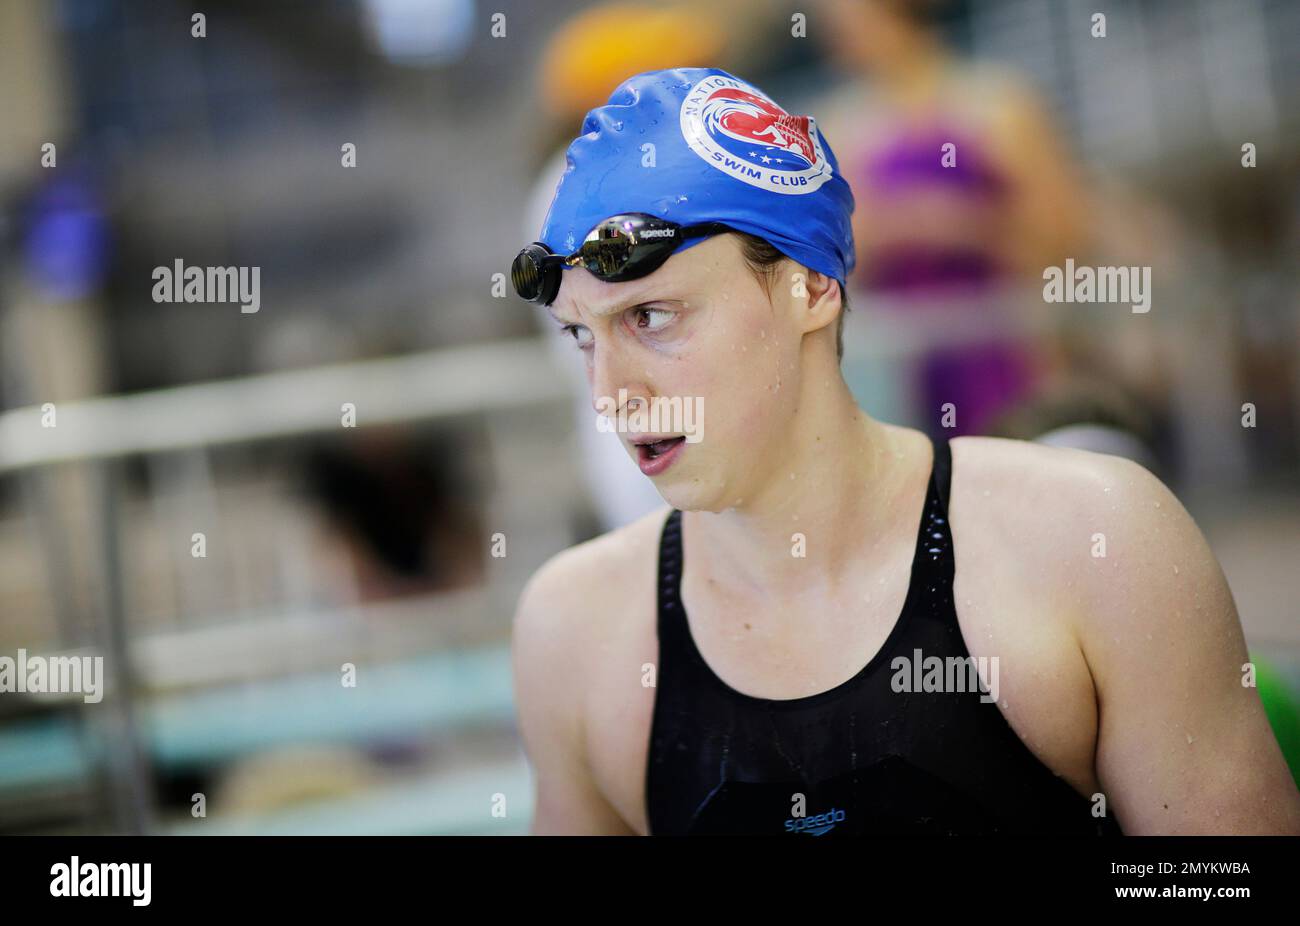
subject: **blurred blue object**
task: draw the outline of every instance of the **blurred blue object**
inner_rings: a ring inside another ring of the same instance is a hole
[[[32,282],[50,298],[68,300],[82,298],[101,287],[109,265],[109,228],[97,193],[90,181],[76,172],[65,174],[61,172],[36,193],[29,207],[25,248],[25,263]]]

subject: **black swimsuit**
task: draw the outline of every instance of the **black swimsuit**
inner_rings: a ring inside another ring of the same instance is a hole
[[[647,815],[651,834],[810,834],[814,835],[1039,834],[1122,835],[1114,818],[1093,816],[1093,804],[1031,754],[984,691],[951,675],[941,692],[925,682],[939,677],[927,657],[940,656],[941,666],[958,665],[950,656],[970,660],[953,602],[954,555],[946,514],[951,465],[947,441],[937,443],[905,604],[883,647],[853,678],[829,690],[797,699],[769,700],[738,693],[711,671],[694,644],[680,596],[683,550],[679,510],[665,521],[660,543],[658,601],[659,665],[646,780]]]

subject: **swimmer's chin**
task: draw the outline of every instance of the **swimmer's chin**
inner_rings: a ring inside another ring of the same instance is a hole
[[[734,493],[729,493],[717,486],[706,486],[695,483],[676,483],[664,478],[661,483],[656,479],[656,487],[661,497],[667,504],[680,511],[720,513],[739,507],[740,500],[735,497]]]

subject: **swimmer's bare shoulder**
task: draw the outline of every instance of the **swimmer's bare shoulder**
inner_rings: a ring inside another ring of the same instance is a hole
[[[660,531],[670,510],[666,505],[628,525],[561,552],[540,567],[524,588],[513,620],[512,657],[518,723],[536,779],[533,835],[634,834],[645,829],[633,771],[644,761],[644,736],[654,688],[641,685],[642,666],[655,659],[655,576]],[[627,731],[626,742],[617,742],[620,728]]]
[[[950,517],[958,563],[956,598],[963,601],[962,582],[978,588],[981,573],[1004,568],[988,557],[1016,561],[1014,578],[1045,608],[1066,616],[1095,686],[1098,715],[1094,765],[1103,795],[1128,834],[1300,834],[1300,796],[1270,727],[1256,688],[1243,685],[1248,655],[1240,622],[1225,576],[1203,534],[1175,495],[1144,467],[1121,457],[996,438],[962,437],[951,441],[954,464]]]

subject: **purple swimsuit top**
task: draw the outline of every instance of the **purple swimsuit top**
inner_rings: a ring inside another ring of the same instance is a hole
[[[1006,196],[1008,182],[976,143],[960,132],[935,123],[920,129],[904,129],[882,147],[872,151],[859,166],[854,181],[871,199],[901,200],[918,190],[941,190],[953,197],[993,206]],[[867,284],[872,290],[902,293],[921,290],[981,288],[1003,274],[992,252],[985,248],[932,244],[916,241],[891,244],[875,251],[868,262]],[[956,159],[952,166],[943,166],[943,146],[948,143],[956,144]]]

